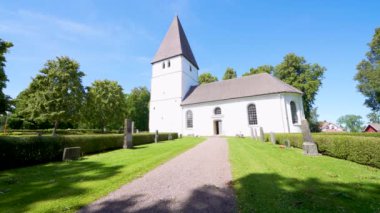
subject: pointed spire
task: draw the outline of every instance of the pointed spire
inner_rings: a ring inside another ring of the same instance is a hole
[[[190,46],[184,31],[180,22],[178,16],[175,16],[161,44],[152,61],[153,63],[167,59],[175,56],[182,55],[198,69],[199,69],[198,65],[193,54]]]

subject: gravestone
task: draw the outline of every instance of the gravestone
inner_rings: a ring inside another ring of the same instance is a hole
[[[287,139],[284,141],[285,145],[286,148],[290,148],[291,146],[291,144],[289,140]]]
[[[133,148],[132,137],[132,126],[133,122],[131,120],[127,119],[125,119],[124,128],[124,143],[123,148],[125,149],[129,149]]]
[[[168,140],[172,140],[173,138],[172,139],[172,134],[168,134]]]
[[[270,139],[273,145],[274,144],[275,146],[276,142],[275,135],[273,132],[270,132]]]
[[[259,138],[260,136],[260,141],[265,142],[265,137],[263,129],[263,127],[260,127],[259,130],[260,134]]]
[[[179,134],[179,138],[182,138],[182,134]]]
[[[156,144],[158,142],[159,136],[158,130],[156,130],[154,140]]]
[[[136,133],[139,133],[139,129],[136,129]]]
[[[258,129],[254,128],[254,139],[257,140],[258,139],[257,130]]]
[[[63,155],[62,161],[63,159],[63,161],[70,160],[78,160],[80,157],[80,152],[81,148],[79,147],[67,147],[69,148],[64,148]]]
[[[251,136],[254,140],[255,139],[253,127],[250,127]]]
[[[134,121],[132,121],[132,125],[131,130],[132,128],[132,134],[136,133],[135,132],[135,126]]]
[[[309,125],[306,119],[303,119],[301,122],[301,127],[303,138],[303,150],[305,155],[315,156],[319,155],[316,143],[314,143],[312,139],[311,134],[309,127]]]

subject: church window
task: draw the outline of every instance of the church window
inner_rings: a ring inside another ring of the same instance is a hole
[[[170,67],[171,63],[170,64],[170,59],[168,62],[168,67]]]
[[[193,114],[191,110],[188,110],[186,113],[186,124],[187,128],[193,128]]]
[[[165,62],[162,63],[162,68],[165,69]]]
[[[192,66],[190,64],[189,68],[191,72],[192,70]]]
[[[221,108],[220,107],[216,107],[214,110],[214,114],[216,115],[220,115],[221,113]]]
[[[250,104],[250,106],[249,104],[247,109],[248,113],[248,119],[249,125],[257,125],[258,121],[257,123],[257,117],[256,106],[254,104]]]
[[[296,103],[295,105],[294,101],[291,101],[290,103],[291,113],[292,119],[292,123],[294,124],[298,123],[298,119],[297,112]]]

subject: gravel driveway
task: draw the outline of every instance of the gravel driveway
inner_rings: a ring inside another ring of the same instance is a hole
[[[151,171],[142,177],[137,179],[84,208],[78,212],[236,212],[235,197],[233,190],[229,185],[232,177],[228,157],[228,145],[226,139],[218,137],[211,137],[204,142]]]

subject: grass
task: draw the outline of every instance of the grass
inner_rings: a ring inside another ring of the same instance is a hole
[[[362,165],[347,161],[324,156],[312,157],[302,155],[302,150],[293,148],[287,149],[283,149],[276,145],[254,141],[251,139],[229,138],[230,156],[230,160],[232,167],[233,181],[233,185],[237,195],[238,205],[240,212],[380,212],[380,169]]]
[[[182,138],[174,141],[162,143],[137,146],[133,149],[129,150],[123,149],[84,157],[84,159],[77,161],[52,163],[23,168],[4,171],[0,171],[0,212],[72,212],[90,203],[138,177],[139,177],[161,164],[204,140],[201,138]]]

